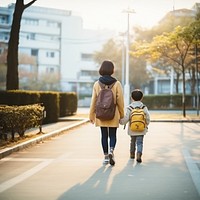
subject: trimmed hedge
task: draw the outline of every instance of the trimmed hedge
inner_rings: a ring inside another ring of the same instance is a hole
[[[68,93],[61,92],[63,93],[59,93],[60,95],[60,117],[64,117],[67,116],[72,115],[77,112],[78,102],[77,96],[76,93],[72,92]]]
[[[11,105],[26,105],[38,103],[40,102],[40,94],[38,92],[30,91],[14,90],[10,90],[8,91],[0,91],[0,104]]]
[[[43,122],[44,124],[49,123],[53,123],[58,121],[59,115],[59,110],[60,112],[59,105],[59,93],[57,92],[39,92],[40,96],[40,102],[42,102],[45,108],[46,114],[46,116]]]
[[[40,103],[44,105],[46,113],[46,116],[43,122],[45,124],[50,123],[57,122],[59,117],[65,117],[63,116],[73,115],[77,110],[77,106],[78,102],[76,93],[52,92],[32,91],[16,90],[12,90],[10,91],[0,91],[0,104],[9,105],[9,106],[16,105],[20,106],[23,105],[29,105],[31,104]]]
[[[143,102],[146,106],[147,105],[149,109],[182,109],[182,95],[180,94],[176,94],[178,95],[144,95]],[[194,101],[196,105],[196,97],[192,95],[186,95],[185,100],[186,108],[189,109],[194,109],[195,105],[194,106]]]
[[[37,127],[41,126],[43,118],[43,112],[44,108],[42,105],[38,104],[33,104],[35,105],[19,106],[0,106],[0,125],[2,133],[6,138],[4,139],[8,139],[6,134],[11,132],[12,140],[14,140],[15,134],[16,133],[18,133],[22,138],[24,135],[25,131],[31,128]]]

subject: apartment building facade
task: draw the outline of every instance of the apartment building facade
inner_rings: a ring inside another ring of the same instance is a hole
[[[101,50],[103,44],[114,35],[114,31],[104,30],[89,30],[83,28],[83,21],[81,17],[74,15],[72,11],[57,9],[32,6],[24,11],[21,22],[19,46],[19,57],[20,61],[19,70],[37,74],[37,80],[44,76],[49,76],[53,75],[58,78],[60,86],[60,90],[65,91],[89,91],[85,88],[89,82],[89,84],[93,83],[96,76],[95,77],[83,75],[89,71],[93,71],[97,76],[97,65],[94,61],[93,56],[94,52]],[[0,7],[0,44],[8,44],[12,20],[15,4],[11,4],[6,7]],[[0,52],[3,52],[3,46],[5,49],[5,45],[0,45]],[[32,61],[28,64],[25,60],[27,59]],[[23,77],[22,79],[19,81],[23,81]]]

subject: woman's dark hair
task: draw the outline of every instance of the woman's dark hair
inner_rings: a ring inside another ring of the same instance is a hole
[[[136,89],[132,91],[131,95],[132,99],[136,101],[140,101],[143,97],[143,92],[140,90],[138,89]]]
[[[106,75],[112,75],[114,71],[114,65],[111,61],[105,60],[101,65],[100,70],[99,68],[99,73],[101,76]]]

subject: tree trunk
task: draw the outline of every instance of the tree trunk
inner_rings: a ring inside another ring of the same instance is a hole
[[[192,71],[191,80],[191,94],[195,94],[196,80],[196,72],[195,67],[192,67]]]
[[[176,85],[175,83],[176,87],[176,92],[178,95],[179,91],[179,82],[180,74],[176,72]]]
[[[185,68],[186,67],[182,66],[183,80],[183,88],[182,101],[183,113],[183,117],[186,117],[186,111],[185,96],[186,92],[185,89],[186,91],[185,82]]]
[[[19,85],[18,68],[18,48],[19,40],[20,24],[23,12],[26,8],[32,5],[36,0],[34,0],[29,3],[25,5],[24,4],[24,0],[16,0],[15,8],[13,16],[12,26],[11,27],[10,37],[8,45],[7,64],[7,74],[6,89],[9,90],[14,90],[19,89]]]
[[[23,11],[23,9],[21,1],[18,0],[16,3],[15,7],[15,11],[14,11],[12,24],[11,28],[10,37],[8,45],[7,64],[7,78],[6,89],[9,90],[15,89],[19,89],[18,70],[18,50],[19,36],[20,24],[21,18]]]

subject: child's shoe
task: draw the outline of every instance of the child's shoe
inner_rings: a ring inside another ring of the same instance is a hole
[[[109,153],[109,161],[110,165],[113,165],[111,166],[115,165],[114,155],[111,151],[111,153]]]
[[[135,159],[135,152],[130,152],[130,159]]]
[[[136,159],[138,163],[141,163],[142,162],[141,155],[142,157],[142,153],[140,152],[138,152],[137,155],[137,159]]]
[[[106,165],[109,163],[110,159],[109,160],[109,156],[110,155],[106,154],[103,161],[103,164]]]

